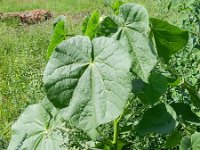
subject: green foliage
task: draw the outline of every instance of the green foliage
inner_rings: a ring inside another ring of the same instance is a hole
[[[185,122],[194,124],[199,125],[200,125],[200,119],[196,114],[191,111],[191,107],[187,104],[181,103],[172,103],[171,105],[175,111],[177,115],[180,120],[180,122]]]
[[[141,80],[134,80],[132,84],[133,84],[133,91],[136,95],[143,103],[148,105],[148,104],[152,105],[157,102],[162,95],[166,92],[168,84],[166,77],[161,74],[154,72],[150,75],[148,83],[146,83]]]
[[[119,42],[112,39],[103,37],[99,38],[95,38],[92,42],[86,36],[77,36],[63,42],[56,49],[48,63],[44,75],[44,79],[43,79],[46,92],[49,99],[55,106],[61,108],[69,106],[68,111],[69,116],[74,125],[88,133],[91,137],[95,138],[95,129],[98,125],[106,123],[118,117],[122,112],[128,98],[131,87],[130,85],[129,70],[131,62],[127,51],[120,46]]]
[[[51,41],[48,47],[47,52],[47,58],[49,59],[56,46],[62,42],[65,38],[66,34],[65,35],[65,30],[66,18],[63,16],[61,16],[57,18],[56,19],[53,24],[54,29],[53,32],[51,39]]]
[[[68,143],[68,138],[65,131],[62,130],[63,126],[64,126],[62,122],[59,121],[56,111],[56,109],[52,106],[48,107],[51,109],[48,109],[44,108],[48,105],[44,104],[35,104],[27,107],[16,122],[12,125],[12,132],[15,133],[12,137],[9,145],[8,150],[19,149],[36,149],[40,150],[44,149],[53,150],[62,150],[67,147],[66,146],[67,141]]]
[[[135,4],[129,3],[131,4],[126,4],[122,5],[119,9],[119,15],[117,16],[111,16],[113,20],[118,26],[118,31],[112,37],[118,39],[123,46],[126,47],[130,54],[132,59],[132,68],[131,68],[136,75],[146,82],[148,82],[148,78],[150,74],[150,73],[155,66],[157,61],[156,58],[155,54],[155,50],[151,42],[148,37],[149,25],[148,11],[142,6]]]
[[[154,107],[147,110],[144,114],[141,120],[137,126],[136,127],[136,131],[142,135],[151,132],[156,132],[154,133],[164,134],[169,133],[176,128],[177,124],[176,119],[176,114],[172,107],[168,105],[162,104],[161,104],[154,106]]]
[[[98,11],[99,10],[95,10],[91,15],[86,17],[84,21],[82,26],[82,30],[83,34],[87,36],[92,40],[96,35],[96,31],[99,24],[100,14]]]
[[[196,133],[192,135],[191,136],[191,137],[188,136],[184,137],[182,141],[181,140],[180,150],[199,150],[200,148],[200,133]]]
[[[167,22],[159,19],[151,18],[150,21],[152,25],[152,31],[155,39],[155,43],[157,48],[158,54],[160,58],[164,59],[165,62],[169,61],[170,57],[174,54],[180,50],[184,47],[185,47],[188,42],[189,38],[188,32],[181,29],[175,26],[171,25]]]
[[[165,148],[169,148],[176,147],[178,145],[182,138],[182,135],[180,131],[176,131],[176,129],[167,139],[165,144]]]
[[[69,123],[89,135],[91,141],[90,149],[95,147],[100,149],[115,150],[130,149],[129,141],[125,135],[126,132],[134,134],[135,138],[140,138],[148,135],[160,138],[171,132],[164,145],[160,145],[159,148],[167,148],[176,147],[180,142],[180,149],[199,149],[199,133],[195,133],[199,127],[199,116],[195,114],[198,112],[199,93],[195,86],[190,85],[185,78],[179,74],[171,63],[175,54],[181,50],[189,49],[190,45],[188,32],[160,19],[150,19],[147,11],[143,6],[132,3],[123,4],[117,3],[112,6],[114,11],[112,15],[101,17],[97,10],[84,20],[82,29],[84,36],[79,35],[68,39],[54,45],[53,51],[44,72],[43,80],[46,95],[50,102],[42,102],[40,104],[29,106],[16,123],[12,126],[13,132],[13,138],[18,137],[17,140],[22,141],[20,146],[25,148],[29,141],[22,137],[27,134],[32,138],[39,133],[33,135],[35,128],[21,132],[22,128],[38,122],[38,121],[47,122],[47,126],[42,125],[42,131],[49,126],[57,124],[57,115],[63,130],[67,129],[61,124]],[[170,92],[176,88],[182,90],[182,97],[186,97],[189,104],[184,103],[180,100],[176,101],[171,98]],[[66,138],[56,134],[55,138],[61,139],[59,142],[53,141],[54,135],[54,130],[49,134],[55,145],[59,145]],[[41,132],[43,137],[34,147],[46,144],[42,141],[50,142],[48,136],[47,137]],[[22,118],[31,115],[32,108],[38,106],[34,117],[26,119]],[[59,109],[52,113],[52,104]],[[137,98],[147,105],[137,104]],[[110,131],[110,122],[113,122],[113,131]],[[15,130],[20,130],[20,134],[16,134]],[[19,127],[18,122],[22,122],[22,126]],[[18,145],[13,139],[10,144],[14,143]],[[61,30],[60,34],[64,34],[64,30]],[[161,59],[168,63],[165,65]],[[55,30],[59,23],[59,21],[55,26]],[[25,122],[32,120],[30,124]],[[149,19],[151,23],[151,28],[149,25]],[[192,111],[191,106],[196,109]],[[184,95],[187,90],[187,97]],[[126,119],[131,121],[126,123]],[[182,135],[185,136],[181,141]],[[44,115],[47,117],[40,118]],[[66,142],[63,146],[67,146]],[[189,94],[192,95],[189,99]]]

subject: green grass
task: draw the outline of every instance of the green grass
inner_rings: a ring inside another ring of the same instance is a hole
[[[59,13],[60,12],[74,12],[87,11],[98,7],[103,5],[102,4],[103,0],[0,0],[0,12],[8,12],[23,11],[35,9],[45,9],[50,10],[50,11]]]

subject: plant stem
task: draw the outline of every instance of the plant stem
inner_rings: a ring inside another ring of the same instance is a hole
[[[113,145],[116,145],[118,141],[119,127],[119,121],[120,120],[116,119],[114,121],[114,129],[113,142],[112,141]]]
[[[112,144],[115,146],[117,146],[119,133],[120,133],[119,124],[120,121],[126,112],[128,108],[128,107],[130,104],[129,100],[125,108],[122,113],[118,118],[114,120],[114,131]],[[133,96],[129,99],[133,99],[134,96]]]

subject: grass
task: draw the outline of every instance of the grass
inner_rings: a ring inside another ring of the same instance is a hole
[[[62,12],[77,12],[84,11],[102,6],[103,2],[103,0],[0,0],[0,12],[8,12],[23,11],[35,9],[41,9],[39,8],[50,10],[50,11],[59,13]]]

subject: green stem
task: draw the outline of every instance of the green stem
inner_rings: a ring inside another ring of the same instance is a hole
[[[114,120],[114,132],[112,144],[116,146],[116,145],[118,142],[118,138],[120,131],[119,127],[119,123],[122,118],[126,112],[128,108],[129,104],[130,106],[129,100],[123,112],[118,118]]]
[[[118,141],[119,129],[119,121],[120,120],[116,119],[114,121],[114,129],[113,142],[112,141],[113,145],[116,145]]]

